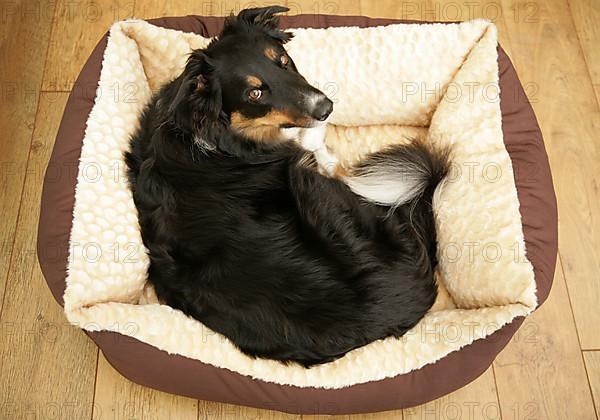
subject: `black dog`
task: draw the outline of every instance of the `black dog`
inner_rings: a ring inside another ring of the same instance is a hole
[[[332,111],[332,103],[323,93],[308,84],[282,46],[292,35],[277,29],[277,13],[288,10],[282,6],[246,10],[226,21],[222,34],[205,49],[193,51],[182,74],[157,93],[144,113],[127,155],[128,174],[138,212],[142,236],[150,258],[149,277],[161,301],[197,319],[216,332],[223,334],[248,355],[300,363],[305,366],[331,361],[360,346],[390,336],[399,337],[416,324],[432,305],[438,292],[432,275],[435,264],[435,226],[430,204],[435,186],[445,176],[448,166],[447,152],[434,152],[416,142],[374,154],[347,172],[337,171],[329,176],[319,169],[315,155],[298,144],[300,130],[322,130],[322,123]]]

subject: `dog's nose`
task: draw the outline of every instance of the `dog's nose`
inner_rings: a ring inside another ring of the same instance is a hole
[[[326,120],[333,110],[333,102],[325,96],[317,102],[311,116],[317,120],[322,121]]]

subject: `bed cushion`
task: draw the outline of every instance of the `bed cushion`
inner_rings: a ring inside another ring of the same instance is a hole
[[[155,304],[138,306],[139,301],[152,303],[142,274],[145,262],[143,252],[138,254],[140,261],[126,266],[108,261],[105,267],[88,271],[89,258],[78,258],[72,251],[69,269],[69,287],[65,296],[67,314],[70,320],[79,324],[89,331],[112,329],[135,338],[128,341],[138,354],[152,353],[168,365],[183,366],[198,359],[208,362],[193,365],[210,377],[225,375],[236,384],[245,383],[251,376],[262,381],[250,381],[261,389],[278,384],[278,392],[294,392],[317,401],[316,392],[323,393],[375,386],[377,390],[394,380],[410,382],[425,376],[411,377],[410,371],[424,375],[440,366],[457,375],[429,385],[428,398],[482,372],[488,365],[492,355],[502,347],[520,320],[515,317],[529,313],[547,295],[554,265],[555,247],[555,205],[543,145],[535,119],[528,104],[521,101],[506,101],[506,93],[500,93],[501,102],[485,101],[473,106],[473,101],[437,102],[433,99],[420,100],[407,96],[404,101],[395,101],[396,95],[386,95],[386,89],[379,92],[361,91],[361,85],[351,87],[353,93],[360,92],[362,98],[375,93],[377,100],[363,102],[373,105],[368,107],[345,105],[349,103],[343,71],[338,74],[329,73],[303,52],[325,35],[322,31],[300,31],[289,47],[290,53],[309,81],[324,85],[332,80],[338,81],[340,101],[330,119],[336,126],[329,131],[328,141],[347,162],[390,141],[396,141],[405,133],[417,132],[427,136],[431,142],[453,143],[458,150],[456,159],[458,169],[474,162],[471,158],[479,153],[477,163],[484,165],[491,162],[494,169],[500,167],[504,175],[494,182],[492,193],[489,188],[490,178],[474,180],[459,176],[443,186],[436,202],[442,261],[440,275],[441,283],[448,287],[453,300],[429,314],[428,325],[438,329],[458,325],[473,327],[473,335],[461,334],[457,342],[427,343],[435,350],[419,354],[423,339],[429,341],[428,328],[417,329],[402,340],[385,340],[366,346],[333,363],[306,371],[300,368],[295,371],[269,361],[248,361],[220,337],[167,307]],[[358,39],[384,44],[387,39],[397,40],[408,32],[410,40],[422,36],[429,41],[437,31],[445,34],[435,44],[439,49],[428,55],[430,59],[444,58],[444,71],[437,68],[421,79],[422,72],[411,68],[415,61],[400,59],[396,74],[388,75],[396,81],[407,80],[429,92],[437,81],[442,87],[454,82],[459,89],[474,80],[493,87],[498,77],[496,62],[500,63],[500,87],[505,77],[519,86],[514,71],[502,53],[496,57],[495,28],[486,22],[459,25],[405,25],[375,29],[358,37],[353,33],[359,29],[326,32],[326,40],[335,46]],[[135,218],[119,229],[115,227],[108,238],[90,236],[90,226],[98,225],[103,236],[107,230],[101,215],[90,208],[91,199],[82,207],[87,193],[107,208],[115,208],[113,201],[103,202],[98,198],[113,187],[126,195],[126,186],[106,180],[107,184],[87,182],[81,170],[84,166],[104,165],[105,172],[119,158],[109,146],[105,162],[97,159],[106,136],[113,142],[118,125],[102,123],[104,116],[98,111],[99,118],[90,118],[100,129],[88,128],[80,165],[78,195],[71,243],[91,243],[109,246],[119,233],[125,235],[117,243],[139,243],[139,233],[128,229],[135,224]],[[152,28],[142,22],[128,22],[112,28],[111,41],[125,40],[122,44],[114,42],[116,48],[134,48],[123,55],[131,57],[131,52],[139,51],[143,65],[137,68],[139,80],[145,76],[150,83],[146,92],[141,92],[137,102],[126,104],[126,108],[139,109],[149,97],[150,88],[155,88],[177,73],[183,63],[180,52],[191,46],[199,48],[206,39]],[[53,188],[46,183],[40,228],[40,263],[59,300],[64,284],[64,258],[44,259],[44,251],[48,251],[49,228],[44,225],[47,197],[61,202],[63,211],[74,203],[66,194],[61,198],[58,191],[47,191]],[[506,235],[516,245],[512,250],[510,242],[501,244],[500,249],[514,251],[516,259],[494,261],[490,267],[490,257],[479,261],[443,254],[451,249],[478,242],[482,244],[497,243]],[[64,163],[65,157],[75,159],[83,137],[81,120],[66,113],[52,158]],[[161,340],[165,335],[155,317],[164,315],[170,317],[169,329],[180,327],[192,333],[187,354],[180,340],[166,344]],[[537,166],[538,182],[527,182],[524,191],[520,188],[520,171],[512,171],[509,156],[512,147],[525,164]],[[189,17],[177,21],[187,30],[209,35],[215,33],[220,21],[212,19],[199,20]],[[137,377],[139,381],[152,386],[152,382],[139,377],[146,360],[123,360],[114,351],[108,360]],[[389,405],[422,402],[423,391],[401,390],[406,392],[400,402],[381,397],[370,403],[382,409],[395,408]],[[538,213],[543,203],[551,228],[538,229],[528,225],[534,218],[523,213],[525,206]],[[488,199],[483,213],[473,212],[471,206],[465,206],[462,197],[476,190]],[[461,366],[441,363],[453,359],[461,361],[459,354],[477,347],[481,357],[471,357],[470,370],[454,370]],[[508,209],[512,212],[491,230],[485,210]],[[261,405],[259,398],[252,402],[248,396],[209,398],[219,390],[212,389],[197,397],[229,401],[233,398],[242,398],[246,404]],[[94,68],[87,77],[98,78],[99,58],[104,48],[102,44],[95,52],[87,66]],[[535,252],[536,258],[542,256],[542,262],[526,259],[523,238],[528,242],[528,250],[539,244],[544,249],[544,253]],[[83,128],[89,112],[90,98],[83,98],[74,92],[75,99],[80,102]],[[219,348],[218,354],[194,354],[198,336],[203,347]],[[175,54],[167,57],[175,65],[163,73],[167,66],[151,66],[163,54]],[[353,392],[344,395],[344,412],[356,411],[358,402],[349,397]],[[179,356],[170,356],[136,340],[140,338]],[[124,215],[131,215],[132,204],[128,197],[123,196]],[[128,293],[123,293],[122,282],[114,280],[121,273],[129,286]],[[93,333],[93,337],[102,344],[110,332]],[[462,46],[453,53],[446,53],[449,46],[443,40]],[[181,390],[184,384],[170,384],[177,392],[189,395],[189,391]],[[457,223],[458,216],[477,221],[466,225]],[[410,50],[394,50],[397,57],[410,56]],[[123,66],[121,60],[104,67],[115,69]],[[534,245],[529,244],[528,230],[533,230]],[[137,70],[125,66],[123,73],[130,75]],[[364,18],[355,18],[354,23],[384,23],[380,22],[366,22]],[[397,42],[387,45],[391,48],[410,44]],[[342,60],[338,60],[339,69],[348,68]],[[69,144],[63,144],[62,138],[75,139]],[[485,347],[479,343],[491,341],[494,345]],[[247,376],[231,373],[217,367],[239,372]],[[64,237],[64,230],[57,229],[55,234]],[[123,90],[127,83],[137,80],[122,80]],[[487,340],[475,340],[480,336],[489,335]],[[96,278],[90,278],[90,273],[101,273]],[[377,74],[377,69],[370,68],[370,75]],[[376,55],[369,63],[381,61]],[[68,232],[70,221],[62,224]],[[519,220],[519,201],[523,220]],[[319,24],[325,27],[326,21],[324,17]],[[536,154],[523,153],[531,148]],[[536,281],[538,286],[537,301],[535,291]],[[389,31],[399,31],[390,37]],[[123,320],[132,323],[125,327]],[[106,78],[101,83],[115,80]],[[107,135],[100,134],[109,128]],[[543,188],[545,195],[538,194]],[[172,43],[163,43],[170,38]],[[453,205],[444,206],[453,200]],[[224,353],[228,357],[219,359]]]

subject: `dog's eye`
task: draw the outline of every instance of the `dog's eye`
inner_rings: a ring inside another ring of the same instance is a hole
[[[248,92],[248,98],[253,101],[258,101],[262,96],[262,90],[258,89],[253,89]]]
[[[282,55],[280,58],[280,62],[283,67],[287,67],[287,66],[289,63],[289,57],[286,55]]]

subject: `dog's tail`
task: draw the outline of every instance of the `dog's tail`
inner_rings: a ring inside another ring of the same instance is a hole
[[[347,184],[353,192],[376,204],[387,206],[392,210],[403,206],[399,210],[405,213],[420,245],[417,251],[417,264],[422,274],[433,279],[432,268],[437,264],[436,249],[436,232],[432,204],[435,190],[439,183],[443,181],[450,169],[450,148],[433,148],[417,140],[409,144],[393,146],[368,156],[352,172],[352,176],[346,179]]]
[[[378,152],[369,155],[352,169],[352,175],[344,180],[353,192],[376,204],[395,208],[420,198],[431,197],[436,186],[447,174],[450,166],[449,149],[433,149],[419,141],[414,141],[409,144],[403,145],[395,145]]]

